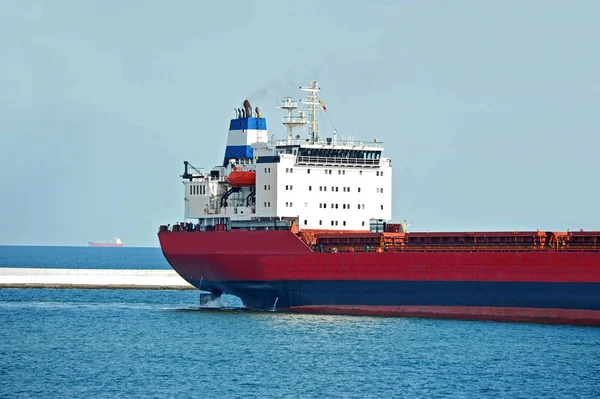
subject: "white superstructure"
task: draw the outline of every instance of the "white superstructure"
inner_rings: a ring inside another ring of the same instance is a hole
[[[197,223],[200,229],[211,229],[217,226],[236,224],[240,227],[252,228],[254,224],[258,225],[278,221],[295,221],[299,229],[337,230],[369,230],[371,220],[387,221],[391,220],[392,178],[391,160],[382,156],[383,146],[377,139],[369,142],[338,139],[335,129],[332,136],[321,140],[317,118],[318,111],[327,112],[318,96],[320,89],[315,80],[305,89],[309,94],[308,99],[299,102],[308,108],[297,111],[298,103],[287,97],[280,108],[288,111],[282,122],[287,129],[286,140],[269,142],[265,120],[257,107],[254,112],[247,100],[243,109],[235,109],[236,117],[231,122],[223,164],[206,173],[193,167],[185,162],[184,182],[185,188],[185,221]],[[307,134],[300,135],[301,130],[307,130]]]

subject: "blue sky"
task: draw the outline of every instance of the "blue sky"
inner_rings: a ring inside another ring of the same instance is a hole
[[[179,221],[183,215],[182,160],[208,168],[221,162],[231,111],[247,98],[266,115],[270,134],[285,135],[275,106],[282,96],[299,94],[295,88],[317,78],[323,90],[321,95],[340,134],[382,139],[394,165],[393,218],[411,221],[413,230],[555,230],[600,228],[598,173],[600,101],[599,3],[592,1],[455,1],[271,1],[215,2],[179,1],[1,1],[0,34],[0,244],[45,245],[86,245],[87,240],[105,240],[119,235],[128,246],[157,246],[157,225]],[[332,128],[323,122],[322,136]]]

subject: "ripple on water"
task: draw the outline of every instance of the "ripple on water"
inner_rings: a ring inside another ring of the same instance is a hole
[[[600,328],[509,323],[297,314],[246,311],[239,308],[237,298],[224,297],[222,308],[198,308],[198,292],[190,291],[48,290],[0,290],[0,397],[164,396],[277,397],[523,397],[600,397]]]

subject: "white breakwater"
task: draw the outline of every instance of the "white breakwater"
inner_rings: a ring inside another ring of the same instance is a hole
[[[130,270],[108,269],[61,269],[39,268],[0,268],[0,288],[68,288],[141,289],[196,289],[172,270]]]

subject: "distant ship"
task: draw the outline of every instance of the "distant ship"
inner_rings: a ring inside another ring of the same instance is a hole
[[[119,237],[114,237],[116,238],[111,241],[104,242],[106,241],[100,242],[88,241],[88,246],[91,247],[123,247],[123,243]]]

